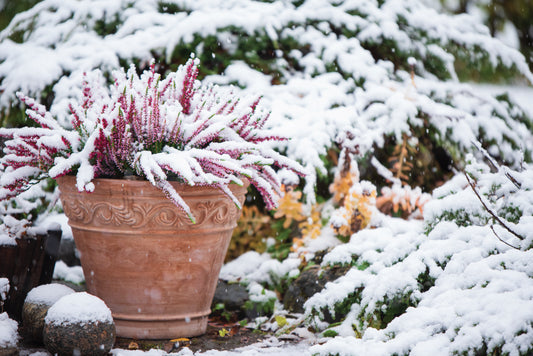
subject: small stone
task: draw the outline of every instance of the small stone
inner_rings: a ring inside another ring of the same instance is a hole
[[[6,347],[4,348],[0,346],[0,356],[15,356],[19,354],[18,351],[17,347]]]
[[[43,337],[46,349],[52,354],[63,355],[107,355],[114,345],[116,332],[114,323],[109,309],[102,300],[87,293],[83,292],[66,295],[58,300],[49,310],[46,316]]]
[[[238,311],[242,309],[245,302],[249,299],[249,295],[246,288],[237,283],[229,283],[223,280],[219,280],[216,288],[214,297],[213,301],[213,305],[220,304],[224,304],[225,310],[230,311]]]
[[[283,303],[286,309],[292,312],[303,313],[304,311],[303,305],[309,298],[324,288],[327,283],[335,280],[346,273],[349,269],[349,267],[328,267],[321,269],[318,266],[304,271],[290,284],[283,298]]]
[[[79,253],[77,251],[74,240],[73,238],[65,238],[65,237],[61,239],[59,249],[59,254],[58,258],[63,261],[66,265],[70,267],[75,266],[80,266],[81,264],[79,257]]]
[[[49,284],[39,286],[31,290],[26,297],[23,307],[22,314],[23,335],[30,341],[41,344],[43,343],[43,336],[44,320],[48,311],[53,304],[62,297],[68,294],[74,293],[74,290],[66,286],[59,284]]]

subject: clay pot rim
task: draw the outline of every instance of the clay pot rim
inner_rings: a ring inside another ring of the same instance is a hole
[[[76,186],[76,175],[67,175],[55,178],[58,183],[65,193],[75,193],[93,195],[103,194],[108,195],[114,192],[121,192],[125,184],[135,189],[139,189],[139,195],[146,196],[160,195],[163,194],[162,190],[153,185],[150,181],[143,179],[111,178],[95,178],[91,180],[95,187],[94,192],[79,191]],[[172,181],[168,181],[181,196],[190,196],[220,194],[225,194],[221,189],[215,186],[207,184],[200,184],[190,185],[184,182]],[[244,184],[240,186],[233,182],[227,185],[233,193],[242,189],[246,190],[250,184],[249,180],[245,177],[240,178]]]

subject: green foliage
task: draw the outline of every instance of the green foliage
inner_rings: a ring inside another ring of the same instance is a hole
[[[481,218],[486,224],[487,220],[486,216],[473,215],[470,211],[468,211],[464,208],[458,208],[453,210],[445,210],[440,213],[438,217],[430,221],[425,221],[425,233],[428,234],[433,230],[436,225],[442,221],[450,221],[455,223],[456,225],[464,227],[469,226],[473,224]]]
[[[357,269],[363,271],[367,269],[371,264],[367,261],[362,261],[355,264],[354,265]]]
[[[219,316],[229,322],[232,319],[233,315],[231,312],[227,311],[225,306],[224,303],[219,303],[212,307],[212,315]]]
[[[352,307],[352,305],[361,303],[361,294],[364,288],[360,287],[351,293],[348,294],[345,298],[338,302],[334,304],[333,308],[324,307],[319,310],[313,310],[313,314],[317,316],[322,320],[326,321],[331,324],[337,323],[343,320],[350,311]]]
[[[268,316],[272,315],[274,311],[275,303],[276,299],[267,299],[269,300],[264,302],[260,302],[249,300],[247,300],[244,305],[244,309],[248,311],[252,312],[259,316]]]
[[[512,24],[517,34],[520,49],[529,63],[531,69],[533,70],[533,44],[531,41],[531,34],[533,31],[533,26],[531,19],[533,16],[533,8],[532,3],[528,0],[515,0],[511,1],[499,0],[462,0],[460,1],[440,0],[444,8],[449,11],[455,13],[464,13],[468,11],[480,11],[484,14],[483,19],[485,25],[489,28],[491,35],[496,36],[504,33],[507,25]],[[490,77],[482,77],[490,81]]]
[[[375,308],[371,312],[367,312],[365,306],[358,317],[363,321],[365,327],[370,327],[378,329],[383,329],[395,318],[401,315],[411,306],[416,306],[411,297],[412,293],[413,292],[409,291],[405,293],[392,296],[393,297],[385,296],[382,300],[377,303]]]
[[[11,0],[7,0],[2,2],[0,6],[0,31],[7,27],[12,19],[16,14],[31,8],[41,0],[17,0],[15,1]],[[12,35],[21,41],[22,41],[22,31],[17,35]]]
[[[331,329],[328,329],[326,330],[321,334],[325,337],[334,337],[338,335],[338,331],[337,333],[336,331]]]
[[[118,13],[113,14],[109,19],[104,11],[103,18],[97,19],[94,25],[94,30],[98,35],[103,37],[109,35],[115,34],[118,30],[121,23],[123,22]]]
[[[507,206],[505,206],[501,208],[498,212],[498,214],[506,220],[513,223],[518,224],[520,220],[520,219],[523,215],[523,211],[520,207],[516,206],[512,203],[511,203]]]
[[[427,267],[425,271],[425,272],[419,274],[417,278],[418,288],[421,292],[425,292],[435,285],[436,278],[430,275],[429,267]]]
[[[267,248],[267,252],[270,253],[272,257],[279,260],[283,260],[287,257],[290,252],[290,249],[292,245],[292,239],[297,235],[298,231],[293,228],[283,228],[284,219],[280,219],[275,221],[270,225],[273,229],[274,233],[275,243],[271,245]]]

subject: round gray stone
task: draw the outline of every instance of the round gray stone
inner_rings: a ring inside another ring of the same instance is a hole
[[[49,352],[60,356],[81,355],[107,355],[113,346],[115,341],[116,331],[110,310],[100,298],[84,292],[67,295],[58,300],[49,310],[45,318],[43,334],[44,345]]]
[[[74,293],[74,290],[66,286],[59,284],[48,284],[39,286],[31,290],[28,294],[23,305],[22,316],[23,335],[29,341],[40,344],[43,344],[43,338],[44,320],[48,311],[53,304],[62,297],[68,294]]]
[[[45,324],[43,335],[45,347],[49,352],[60,356],[85,355],[107,355],[114,345],[116,332],[114,323],[95,321],[97,322],[65,324]]]

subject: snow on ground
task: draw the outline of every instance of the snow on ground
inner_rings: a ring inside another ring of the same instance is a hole
[[[154,349],[147,351],[115,349],[110,352],[116,356],[157,356],[164,355],[187,356],[199,355],[210,356],[259,356],[263,355],[274,356],[287,356],[291,355],[306,356],[310,356],[312,355],[309,349],[309,344],[305,342],[298,344],[291,344],[281,341],[274,337],[255,344],[229,351],[208,350],[204,351],[194,352],[187,348],[184,348],[178,352],[168,354],[161,350]]]
[[[70,267],[62,261],[58,261],[55,266],[53,274],[53,278],[63,280],[77,284],[84,282],[85,278],[84,277],[83,270],[81,266],[74,266]]]
[[[18,331],[18,323],[15,321],[9,318],[8,314],[5,312],[0,314],[0,352],[4,348],[16,347],[19,338]]]

